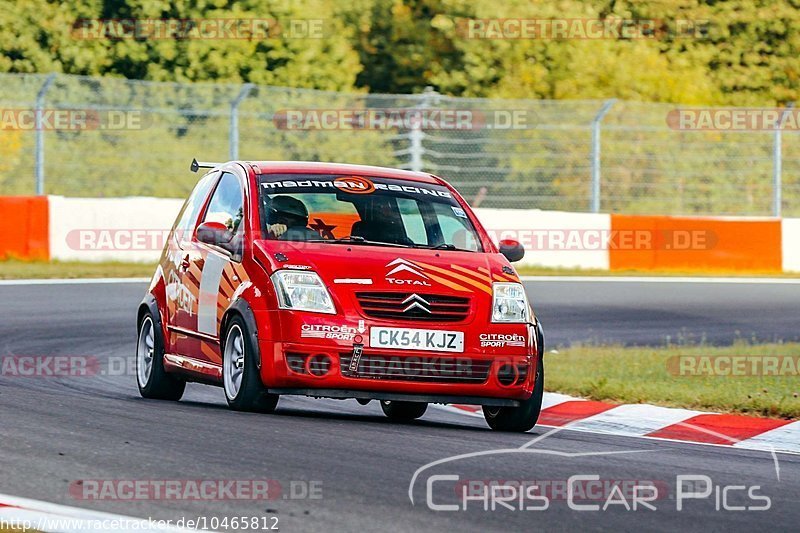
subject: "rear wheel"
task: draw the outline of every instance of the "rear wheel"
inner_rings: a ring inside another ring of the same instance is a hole
[[[428,403],[418,402],[390,401],[383,400],[380,403],[384,414],[391,420],[401,422],[408,422],[420,418],[427,411]]]
[[[235,410],[267,413],[274,411],[280,396],[268,393],[261,381],[256,363],[256,349],[252,344],[246,324],[241,317],[235,316],[230,321],[225,337],[225,342],[223,352],[223,386],[227,402],[230,408]]]
[[[484,406],[483,411],[486,422],[494,430],[512,432],[525,432],[533,428],[538,420],[542,404],[544,384],[544,372],[543,359],[540,355],[538,359],[536,379],[532,396],[516,407],[494,407]]]
[[[136,355],[137,383],[141,396],[145,398],[177,401],[182,397],[186,385],[184,381],[169,374],[165,371],[163,363],[164,349],[164,343],[161,330],[157,326],[151,311],[147,311],[140,321]]]

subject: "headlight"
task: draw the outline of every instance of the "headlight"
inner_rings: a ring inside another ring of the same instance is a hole
[[[518,283],[493,283],[493,290],[492,322],[513,323],[524,323],[529,322],[529,306],[523,285]]]
[[[313,272],[305,272],[286,270],[281,270],[274,273],[271,278],[277,293],[280,308],[323,313],[335,314],[336,310],[331,297],[326,287],[318,275]]]

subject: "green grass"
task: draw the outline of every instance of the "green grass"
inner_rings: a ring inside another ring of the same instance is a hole
[[[51,279],[60,278],[65,279],[88,278],[129,278],[133,277],[150,278],[155,271],[155,265],[149,264],[111,262],[96,263],[78,262],[64,262],[24,261],[11,259],[0,261],[0,279]]]
[[[668,370],[668,361],[675,356],[711,356],[734,355],[761,356],[777,355],[794,357],[796,363],[800,357],[800,343],[750,345],[744,341],[729,347],[675,346],[652,348],[610,346],[577,346],[546,354],[546,390],[579,396],[592,399],[623,403],[648,403],[660,405],[718,412],[740,413],[778,418],[800,418],[800,379],[797,374],[778,376],[682,376]]]

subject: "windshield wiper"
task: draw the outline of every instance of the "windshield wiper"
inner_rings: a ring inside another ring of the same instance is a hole
[[[349,243],[361,245],[370,245],[408,248],[412,246],[402,244],[368,240],[360,236],[351,236],[353,235],[344,237],[332,239],[314,239],[300,242],[317,243]]]
[[[452,244],[448,243],[441,243],[433,246],[420,245],[414,246],[417,248],[429,249],[434,250],[445,250],[454,251],[473,252],[470,250],[459,248]]]
[[[358,236],[354,236],[350,235],[352,236],[347,236],[338,238],[328,239],[313,239],[305,242],[350,242],[361,243],[367,241],[362,237]]]

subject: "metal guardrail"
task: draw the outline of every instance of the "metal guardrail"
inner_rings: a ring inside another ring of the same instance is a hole
[[[186,196],[196,177],[186,172],[185,162],[196,156],[207,160],[244,159],[322,160],[392,166],[430,171],[449,179],[471,202],[486,207],[641,213],[800,216],[800,138],[796,128],[749,130],[677,129],[668,122],[669,113],[685,106],[605,100],[506,100],[444,97],[430,90],[418,95],[381,95],[332,92],[241,84],[178,84],[66,75],[0,74],[0,194],[57,194],[75,196]],[[61,128],[52,125],[53,113],[89,116],[88,127]],[[364,120],[370,111],[396,120],[373,127],[354,127],[352,121]],[[414,121],[415,113],[447,116],[423,125]],[[35,114],[34,128],[21,126],[26,112]],[[326,113],[335,118],[330,125],[318,120]]]

